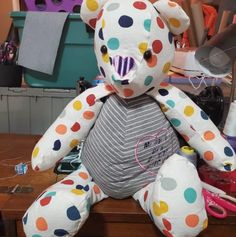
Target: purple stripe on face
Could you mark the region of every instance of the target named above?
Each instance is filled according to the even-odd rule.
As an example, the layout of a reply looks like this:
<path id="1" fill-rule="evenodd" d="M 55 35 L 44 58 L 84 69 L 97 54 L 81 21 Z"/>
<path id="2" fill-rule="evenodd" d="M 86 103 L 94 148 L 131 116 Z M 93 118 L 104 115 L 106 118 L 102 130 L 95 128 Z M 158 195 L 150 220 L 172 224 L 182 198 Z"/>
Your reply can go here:
<path id="1" fill-rule="evenodd" d="M 128 74 L 130 70 L 134 67 L 134 59 L 131 57 L 126 57 L 124 58 L 120 56 L 115 56 L 112 61 L 113 61 L 113 65 L 115 69 L 116 72 L 122 77 L 123 77 Z"/>

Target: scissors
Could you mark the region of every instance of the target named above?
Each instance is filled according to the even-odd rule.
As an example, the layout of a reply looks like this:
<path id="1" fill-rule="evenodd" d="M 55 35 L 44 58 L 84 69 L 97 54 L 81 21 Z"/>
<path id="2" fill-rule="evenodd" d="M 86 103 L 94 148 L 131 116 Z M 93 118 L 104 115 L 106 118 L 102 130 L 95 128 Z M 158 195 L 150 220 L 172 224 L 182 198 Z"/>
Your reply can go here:
<path id="1" fill-rule="evenodd" d="M 204 197 L 206 209 L 207 212 L 214 217 L 221 219 L 227 217 L 227 210 L 229 210 L 233 212 L 236 212 L 236 204 L 231 203 L 234 202 L 236 202 L 236 199 L 225 194 L 212 192 L 204 188 L 202 192 Z M 225 200 L 227 199 L 232 201 L 232 202 Z"/>

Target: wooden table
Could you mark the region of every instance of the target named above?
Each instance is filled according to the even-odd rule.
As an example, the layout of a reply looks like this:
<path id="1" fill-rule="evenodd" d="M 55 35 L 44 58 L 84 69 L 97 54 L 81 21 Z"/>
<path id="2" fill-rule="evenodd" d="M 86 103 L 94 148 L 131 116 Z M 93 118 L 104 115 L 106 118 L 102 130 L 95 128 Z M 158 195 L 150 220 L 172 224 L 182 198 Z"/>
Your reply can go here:
<path id="1" fill-rule="evenodd" d="M 138 237 L 144 236 L 151 237 L 159 237 L 163 236 L 152 223 L 148 216 L 132 198 L 121 200 L 114 200 L 109 198 L 97 204 L 91 209 L 91 213 L 89 218 L 77 236 L 82 237 Z M 56 181 L 59 177 L 50 170 L 44 172 L 36 173 L 29 169 L 26 175 L 19 176 L 3 180 L 0 179 L 0 186 L 13 186 L 17 184 L 25 186 L 30 186 L 34 190 L 30 193 L 0 194 L 0 211 L 6 227 L 6 236 L 14 237 L 15 236 L 21 237 L 25 236 L 22 228 L 21 219 L 26 210 L 41 192 Z M 15 175 L 14 166 L 3 166 L 3 164 L 14 165 L 22 161 L 26 161 L 30 160 L 30 155 L 35 144 L 38 140 L 40 136 L 24 135 L 14 135 L 0 134 L 0 178 Z M 200 237 L 221 237 L 223 236 L 232 237 L 236 236 L 236 213 L 229 213 L 229 215 L 225 220 L 220 220 L 210 217 L 209 220 L 209 227 L 198 236 Z"/>

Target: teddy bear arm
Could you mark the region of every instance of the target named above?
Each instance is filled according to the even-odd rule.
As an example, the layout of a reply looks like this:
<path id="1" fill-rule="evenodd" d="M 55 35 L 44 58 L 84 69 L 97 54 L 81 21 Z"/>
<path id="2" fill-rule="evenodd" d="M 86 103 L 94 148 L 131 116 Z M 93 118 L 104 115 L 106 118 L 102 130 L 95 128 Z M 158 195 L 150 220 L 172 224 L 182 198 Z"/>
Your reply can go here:
<path id="1" fill-rule="evenodd" d="M 86 138 L 91 128 L 95 122 L 103 104 L 100 99 L 112 93 L 106 85 L 100 84 L 99 86 L 86 90 L 85 92 L 79 95 L 70 102 L 59 116 L 55 121 L 48 129 L 41 139 L 37 143 L 32 153 L 32 166 L 35 171 L 40 171 L 48 169 L 54 166 L 56 162 L 62 158 L 70 152 L 73 148 L 77 146 L 80 141 Z"/>
<path id="2" fill-rule="evenodd" d="M 168 119 L 175 129 L 179 132 L 189 145 L 193 147 L 206 162 L 211 166 L 223 171 L 233 171 L 236 167 L 236 157 L 234 151 L 230 145 L 222 136 L 218 129 L 205 113 L 205 112 L 198 107 L 187 95 L 177 88 L 171 85 L 163 83 L 159 88 L 148 93 L 153 97 L 160 103 L 163 111 Z"/>

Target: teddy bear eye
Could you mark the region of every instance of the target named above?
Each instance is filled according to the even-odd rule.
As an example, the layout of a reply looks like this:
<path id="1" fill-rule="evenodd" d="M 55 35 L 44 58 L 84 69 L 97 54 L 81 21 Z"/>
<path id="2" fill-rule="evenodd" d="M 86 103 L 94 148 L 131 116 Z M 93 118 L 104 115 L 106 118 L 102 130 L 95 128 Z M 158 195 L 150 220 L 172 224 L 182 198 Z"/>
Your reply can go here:
<path id="1" fill-rule="evenodd" d="M 107 48 L 104 44 L 103 47 L 102 45 L 100 50 L 102 54 L 107 54 Z"/>
<path id="2" fill-rule="evenodd" d="M 146 50 L 148 51 L 145 51 L 143 56 L 145 60 L 149 60 L 152 56 L 152 54 L 151 50 Z"/>

